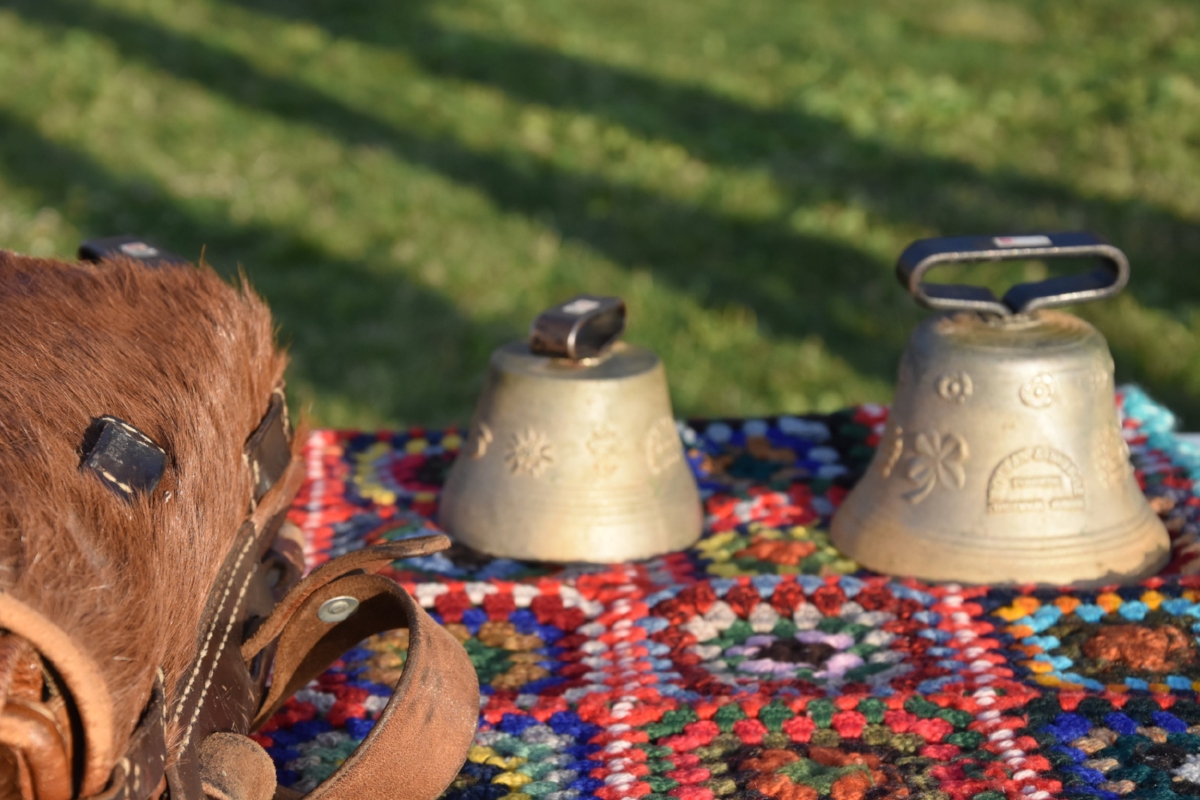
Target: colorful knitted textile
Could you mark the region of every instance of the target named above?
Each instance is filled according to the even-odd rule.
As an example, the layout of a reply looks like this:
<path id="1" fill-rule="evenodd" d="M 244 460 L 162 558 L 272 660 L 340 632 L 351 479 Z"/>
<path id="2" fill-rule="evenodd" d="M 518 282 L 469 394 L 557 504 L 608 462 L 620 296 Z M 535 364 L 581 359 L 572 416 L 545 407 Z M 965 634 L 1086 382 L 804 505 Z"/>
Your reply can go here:
<path id="1" fill-rule="evenodd" d="M 486 558 L 462 550 L 396 563 L 394 575 L 463 643 L 477 668 L 482 689 L 480 727 L 468 761 L 446 796 L 454 800 L 648 800 L 935 798 L 1168 798 L 1200 795 L 1200 649 L 1200 567 L 1200 499 L 1193 491 L 1200 457 L 1173 437 L 1171 415 L 1134 388 L 1119 394 L 1137 477 L 1174 536 L 1176 557 L 1166 574 L 1136 587 L 1094 592 L 935 587 L 869 575 L 831 548 L 826 531 L 830 514 L 869 461 L 886 419 L 887 409 L 868 405 L 828 416 L 697 423 L 679 426 L 707 506 L 706 535 L 694 548 L 647 561 L 613 566 L 564 568 Z M 308 480 L 291 515 L 308 535 L 312 565 L 370 542 L 425 533 L 461 434 L 413 429 L 397 433 L 315 432 L 307 444 Z M 290 701 L 257 737 L 276 761 L 282 784 L 307 791 L 329 775 L 367 733 L 403 666 L 407 641 L 403 633 L 372 638 Z"/>

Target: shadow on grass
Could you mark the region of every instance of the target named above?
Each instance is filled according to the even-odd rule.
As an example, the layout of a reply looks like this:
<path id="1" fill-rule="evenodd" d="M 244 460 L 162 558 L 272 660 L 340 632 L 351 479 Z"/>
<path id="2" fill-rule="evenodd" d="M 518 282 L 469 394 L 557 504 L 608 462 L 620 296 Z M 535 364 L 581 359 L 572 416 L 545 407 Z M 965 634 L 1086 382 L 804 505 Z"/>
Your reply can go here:
<path id="1" fill-rule="evenodd" d="M 481 384 L 476 361 L 485 359 L 493 341 L 519 337 L 519 332 L 480 326 L 462 317 L 446 299 L 393 275 L 382 275 L 332 255 L 301 235 L 285 229 L 255 225 L 232 226 L 220 203 L 206 209 L 171 199 L 162 188 L 144 180 L 114 174 L 81 153 L 46 140 L 25 122 L 0 110 L 0 173 L 12 186 L 22 186 L 36 194 L 39 202 L 61 209 L 67 219 L 87 236 L 131 232 L 146 235 L 193 261 L 202 253 L 227 275 L 234 272 L 239 261 L 245 264 L 254 287 L 269 298 L 285 339 L 292 337 L 297 347 L 290 373 L 293 382 L 312 385 L 328 398 L 345 399 L 348 405 L 366 405 L 393 419 L 430 424 L 461 422 L 454 411 L 472 406 Z M 382 363 L 386 369 L 414 374 L 437 372 L 447 380 L 419 383 L 411 394 L 362 397 L 364 377 L 355 373 L 363 361 Z M 359 326 L 366 319 L 376 328 L 385 319 L 403 341 L 380 347 L 371 329 Z M 429 409 L 449 409 L 440 419 L 430 419 Z"/>
<path id="2" fill-rule="evenodd" d="M 1200 292 L 1200 274 L 1191 269 L 1187 254 L 1200 250 L 1200 228 L 1167 211 L 1142 203 L 1087 198 L 1059 185 L 1013 174 L 987 174 L 961 161 L 900 151 L 856 137 L 838 123 L 798 111 L 757 109 L 697 87 L 674 84 L 545 49 L 446 29 L 425 18 L 423 4 L 387 5 L 370 0 L 295 3 L 278 0 L 236 0 L 259 11 L 310 20 L 336 35 L 406 50 L 433 74 L 486 83 L 521 99 L 602 116 L 646 136 L 672 140 L 710 163 L 766 166 L 797 206 L 853 198 L 884 218 L 953 233 L 1014 232 L 1045 227 L 1096 229 L 1124 247 L 1135 265 L 1134 295 L 1145 305 L 1176 311 Z M 371 144 L 481 190 L 502 209 L 535 216 L 627 268 L 644 267 L 713 308 L 735 303 L 751 307 L 768 335 L 798 337 L 815 334 L 860 373 L 891 381 L 900 349 L 918 313 L 892 282 L 887 265 L 855 248 L 818 237 L 799 235 L 782 221 L 753 222 L 731 218 L 598 178 L 564 172 L 534 157 L 479 152 L 454 141 L 396 127 L 300 82 L 261 73 L 243 58 L 132 16 L 67 0 L 17 0 L 21 16 L 62 27 L 85 27 L 110 39 L 124 55 L 205 86 L 234 101 L 296 123 L 319 127 L 348 145 Z M 1136 352 L 1116 352 L 1122 379 L 1140 380 L 1161 399 L 1193 419 L 1200 416 L 1200 400 L 1181 375 L 1154 381 L 1140 368 Z"/>
<path id="3" fill-rule="evenodd" d="M 850 198 L 888 219 L 963 233 L 1011 232 L 1050 217 L 1100 230 L 1129 251 L 1135 262 L 1154 263 L 1156 281 L 1142 281 L 1147 302 L 1165 306 L 1200 293 L 1200 272 L 1193 270 L 1190 255 L 1200 248 L 1200 226 L 1147 203 L 1084 197 L 1056 183 L 1004 171 L 988 174 L 963 161 L 903 151 L 857 136 L 837 122 L 793 109 L 760 109 L 697 86 L 668 82 L 629 70 L 567 55 L 541 45 L 501 40 L 473 32 L 447 28 L 427 18 L 421 3 L 394 4 L 373 0 L 232 0 L 234 4 L 262 13 L 314 23 L 334 36 L 406 52 L 433 75 L 487 84 L 516 99 L 561 109 L 593 114 L 619 124 L 648 139 L 670 140 L 706 162 L 739 167 L 765 166 L 797 206 Z"/>
<path id="4" fill-rule="evenodd" d="M 856 248 L 821 238 L 797 235 L 783 224 L 731 219 L 636 188 L 617 185 L 600 178 L 568 173 L 535 158 L 476 151 L 456 141 L 396 127 L 302 83 L 263 73 L 243 57 L 179 34 L 135 16 L 67 0 L 18 0 L 16 8 L 24 18 L 49 26 L 82 27 L 108 38 L 125 58 L 142 62 L 203 86 L 247 107 L 291 122 L 320 128 L 346 144 L 378 147 L 485 193 L 500 208 L 538 218 L 554 227 L 563 237 L 578 240 L 627 268 L 644 267 L 712 307 L 740 304 L 751 308 L 768 335 L 802 338 L 816 333 L 858 372 L 891 381 L 895 373 L 895 358 L 917 313 L 906 299 L 882 287 L 891 282 L 889 267 Z M 879 311 L 867 327 L 861 323 L 862 309 Z"/>

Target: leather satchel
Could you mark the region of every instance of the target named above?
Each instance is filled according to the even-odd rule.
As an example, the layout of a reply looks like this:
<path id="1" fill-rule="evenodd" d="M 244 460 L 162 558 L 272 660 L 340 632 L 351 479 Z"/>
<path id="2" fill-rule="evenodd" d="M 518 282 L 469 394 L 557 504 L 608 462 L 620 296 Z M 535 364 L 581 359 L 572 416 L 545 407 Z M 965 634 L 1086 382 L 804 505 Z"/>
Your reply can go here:
<path id="1" fill-rule="evenodd" d="M 0 798 L 128 800 L 266 800 L 300 796 L 276 785 L 275 769 L 267 753 L 248 736 L 292 695 L 362 639 L 385 630 L 408 627 L 411 641 L 402 677 L 368 737 L 334 774 L 305 797 L 338 800 L 435 798 L 455 778 L 473 738 L 480 703 L 476 675 L 464 648 L 380 569 L 395 560 L 447 547 L 446 537 L 428 536 L 356 551 L 324 564 L 304 577 L 303 539 L 285 517 L 305 475 L 300 436 L 291 432 L 284 395 L 284 355 L 275 347 L 270 312 L 248 287 L 228 285 L 210 269 L 147 256 L 152 249 L 77 264 L 0 253 Z"/>

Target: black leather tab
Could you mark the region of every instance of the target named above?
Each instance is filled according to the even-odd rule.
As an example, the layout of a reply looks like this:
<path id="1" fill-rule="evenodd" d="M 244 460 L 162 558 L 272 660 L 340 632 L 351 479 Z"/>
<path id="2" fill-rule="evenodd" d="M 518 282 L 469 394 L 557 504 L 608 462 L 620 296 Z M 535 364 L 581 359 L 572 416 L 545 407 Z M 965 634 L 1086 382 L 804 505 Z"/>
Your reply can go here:
<path id="1" fill-rule="evenodd" d="M 134 258 L 152 267 L 160 267 L 170 265 L 187 265 L 186 260 L 161 248 L 139 237 L 131 236 L 115 236 L 87 240 L 80 245 L 77 256 L 83 261 L 98 262 L 109 258 L 122 257 Z"/>
<path id="2" fill-rule="evenodd" d="M 153 491 L 161 479 L 166 467 L 166 452 L 147 436 L 125 421 L 112 416 L 103 416 L 94 421 L 85 434 L 81 468 L 93 472 L 113 492 L 126 499 L 132 499 L 135 493 Z"/>
<path id="3" fill-rule="evenodd" d="M 255 503 L 261 499 L 282 476 L 291 460 L 290 431 L 285 400 L 281 389 L 272 393 L 269 409 L 257 428 L 247 441 L 244 452 L 252 473 Z"/>
<path id="4" fill-rule="evenodd" d="M 547 309 L 538 316 L 531 327 L 530 349 L 534 354 L 574 360 L 600 357 L 616 343 L 625 329 L 626 317 L 626 306 L 622 298 L 579 295 L 570 300 Z"/>

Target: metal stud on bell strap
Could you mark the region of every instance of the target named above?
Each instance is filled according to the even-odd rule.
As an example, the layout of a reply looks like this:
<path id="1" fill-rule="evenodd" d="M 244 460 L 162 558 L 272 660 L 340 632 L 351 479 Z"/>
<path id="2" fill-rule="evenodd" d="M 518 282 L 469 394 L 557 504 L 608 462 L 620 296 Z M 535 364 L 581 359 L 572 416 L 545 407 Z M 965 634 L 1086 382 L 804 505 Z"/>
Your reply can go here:
<path id="1" fill-rule="evenodd" d="M 1025 583 L 1089 586 L 1136 581 L 1158 572 L 1169 558 L 1169 537 L 1135 481 L 1114 402 L 1113 361 L 1103 336 L 1087 322 L 1052 307 L 1115 296 L 1129 280 L 1129 262 L 1121 251 L 1090 233 L 1057 233 L 1044 235 L 929 239 L 913 243 L 899 258 L 896 275 L 921 305 L 939 311 L 916 327 L 902 357 L 894 402 L 886 429 L 870 467 L 833 517 L 831 533 L 835 546 L 870 570 L 931 580 L 1000 584 Z M 967 262 L 1092 257 L 1097 263 L 1091 271 L 1014 286 L 1000 299 L 983 287 L 925 283 L 924 276 L 934 266 Z"/>
<path id="2" fill-rule="evenodd" d="M 533 323 L 529 340 L 509 343 L 493 352 L 484 389 L 462 449 L 448 477 L 439 508 L 439 523 L 458 542 L 487 553 L 512 558 L 561 562 L 612 562 L 643 558 L 690 546 L 700 535 L 702 516 L 698 491 L 675 427 L 663 365 L 654 352 L 619 341 L 625 327 L 626 307 L 620 298 L 582 295 L 544 311 Z"/>

